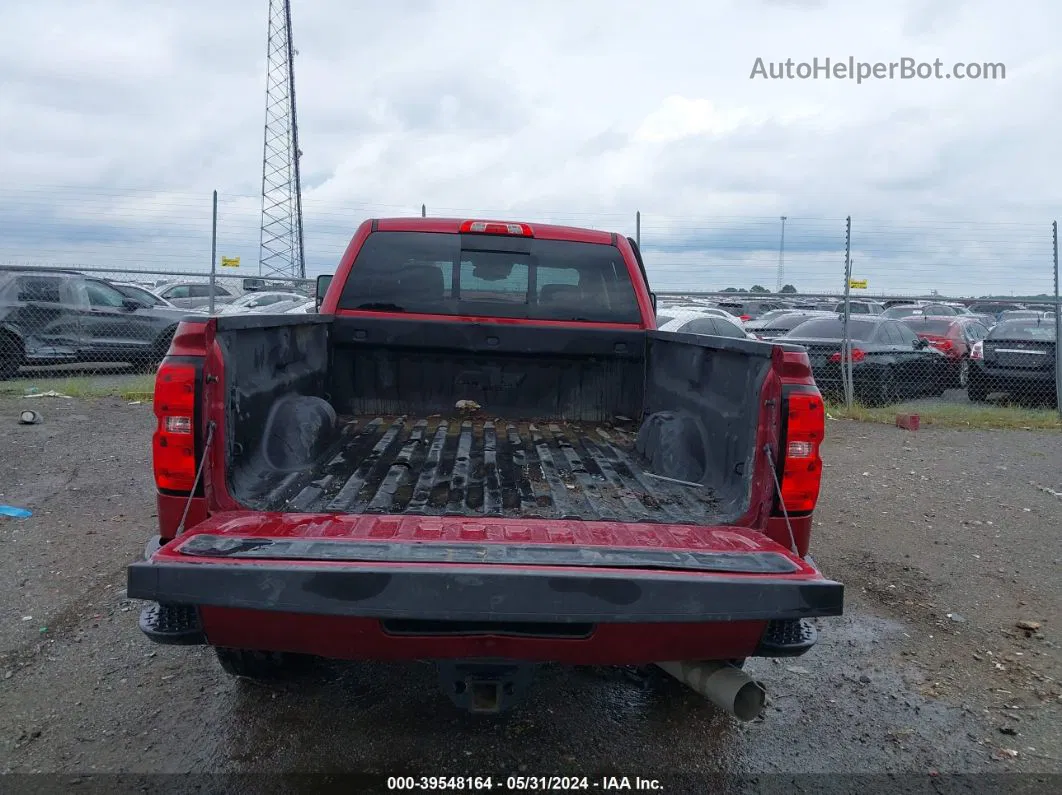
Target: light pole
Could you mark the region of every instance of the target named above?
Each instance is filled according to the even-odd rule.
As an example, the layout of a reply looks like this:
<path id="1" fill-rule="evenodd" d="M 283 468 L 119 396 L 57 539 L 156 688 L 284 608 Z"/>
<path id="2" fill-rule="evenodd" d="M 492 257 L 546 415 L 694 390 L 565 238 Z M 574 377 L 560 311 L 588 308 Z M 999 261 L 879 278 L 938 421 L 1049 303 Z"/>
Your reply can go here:
<path id="1" fill-rule="evenodd" d="M 781 225 L 781 231 L 778 268 L 777 273 L 777 279 L 776 292 L 780 293 L 783 286 L 784 276 L 784 243 L 785 223 L 788 216 L 780 215 Z"/>

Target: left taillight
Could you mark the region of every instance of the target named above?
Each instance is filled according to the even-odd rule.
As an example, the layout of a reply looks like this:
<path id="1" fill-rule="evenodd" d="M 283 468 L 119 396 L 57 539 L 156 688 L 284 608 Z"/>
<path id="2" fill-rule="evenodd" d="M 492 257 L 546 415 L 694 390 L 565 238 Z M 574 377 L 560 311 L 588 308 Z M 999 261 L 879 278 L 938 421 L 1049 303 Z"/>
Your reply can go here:
<path id="1" fill-rule="evenodd" d="M 190 492 L 194 488 L 196 472 L 195 441 L 195 394 L 198 375 L 195 366 L 164 361 L 157 372 L 154 395 L 154 412 L 157 419 L 157 425 L 153 438 L 153 466 L 156 485 L 160 490 Z"/>
<path id="2" fill-rule="evenodd" d="M 797 392 L 789 395 L 786 401 L 787 407 L 786 433 L 781 484 L 781 499 L 787 513 L 807 513 L 814 510 L 820 493 L 822 466 L 820 447 L 825 432 L 825 411 L 821 396 L 817 394 Z"/>

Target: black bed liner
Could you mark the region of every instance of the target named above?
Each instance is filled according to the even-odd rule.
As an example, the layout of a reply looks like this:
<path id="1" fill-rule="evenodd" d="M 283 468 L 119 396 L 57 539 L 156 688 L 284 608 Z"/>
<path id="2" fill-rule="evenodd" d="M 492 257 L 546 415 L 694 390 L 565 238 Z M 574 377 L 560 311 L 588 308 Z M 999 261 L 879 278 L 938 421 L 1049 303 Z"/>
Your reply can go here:
<path id="1" fill-rule="evenodd" d="M 445 515 L 676 523 L 702 525 L 718 523 L 719 504 L 708 487 L 683 484 L 649 474 L 635 451 L 634 423 L 592 423 L 514 422 L 438 416 L 428 417 L 341 417 L 341 436 L 314 470 L 280 476 L 268 504 L 254 507 L 267 510 L 361 514 Z"/>

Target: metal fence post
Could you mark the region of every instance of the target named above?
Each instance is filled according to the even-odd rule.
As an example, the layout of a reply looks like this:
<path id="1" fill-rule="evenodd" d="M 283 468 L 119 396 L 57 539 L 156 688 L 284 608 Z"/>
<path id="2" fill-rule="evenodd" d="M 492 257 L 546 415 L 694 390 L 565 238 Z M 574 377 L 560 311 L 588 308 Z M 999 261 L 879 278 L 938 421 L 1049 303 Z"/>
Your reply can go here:
<path id="1" fill-rule="evenodd" d="M 1058 245 L 1058 224 L 1057 220 L 1052 223 L 1053 264 L 1054 274 L 1055 324 L 1056 337 L 1055 346 L 1055 369 L 1056 409 L 1062 417 L 1062 358 L 1059 354 L 1059 343 L 1062 339 L 1062 306 L 1059 302 L 1059 268 Z"/>
<path id="2" fill-rule="evenodd" d="M 426 217 L 426 204 L 422 204 L 421 213 L 421 218 Z"/>
<path id="3" fill-rule="evenodd" d="M 845 243 L 845 270 L 843 328 L 841 373 L 842 377 L 845 403 L 850 410 L 854 401 L 852 375 L 851 344 L 849 324 L 850 310 L 851 266 L 851 216 L 847 216 L 846 220 Z"/>
<path id="4" fill-rule="evenodd" d="M 209 300 L 209 314 L 213 316 L 215 309 L 216 256 L 217 226 L 217 214 L 218 194 L 217 190 L 213 190 L 213 197 L 212 222 L 212 237 L 211 256 L 210 277 Z"/>
<path id="5" fill-rule="evenodd" d="M 640 211 L 636 211 L 636 230 L 635 241 L 640 251 L 641 247 L 641 239 L 640 235 L 641 229 L 641 220 Z"/>

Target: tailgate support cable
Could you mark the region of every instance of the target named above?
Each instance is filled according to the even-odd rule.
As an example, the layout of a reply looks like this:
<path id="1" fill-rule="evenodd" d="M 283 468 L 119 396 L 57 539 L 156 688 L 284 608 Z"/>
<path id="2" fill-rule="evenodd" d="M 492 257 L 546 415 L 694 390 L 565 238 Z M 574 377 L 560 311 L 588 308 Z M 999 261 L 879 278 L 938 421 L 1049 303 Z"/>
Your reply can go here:
<path id="1" fill-rule="evenodd" d="M 789 516 L 782 495 L 782 491 L 773 453 L 772 447 L 768 444 L 764 447 L 767 457 L 769 466 L 773 479 L 778 499 L 783 515 L 789 535 L 790 544 L 790 548 L 793 553 L 799 557 L 794 535 Z"/>
<path id="2" fill-rule="evenodd" d="M 210 421 L 207 426 L 207 437 L 205 441 L 203 453 L 199 463 L 193 485 L 187 499 L 181 519 L 175 531 L 175 535 L 179 535 L 183 534 L 188 513 L 203 472 L 205 468 L 206 459 L 210 449 L 215 430 L 215 421 Z"/>

